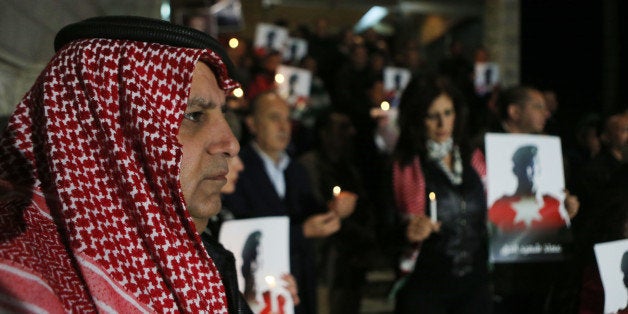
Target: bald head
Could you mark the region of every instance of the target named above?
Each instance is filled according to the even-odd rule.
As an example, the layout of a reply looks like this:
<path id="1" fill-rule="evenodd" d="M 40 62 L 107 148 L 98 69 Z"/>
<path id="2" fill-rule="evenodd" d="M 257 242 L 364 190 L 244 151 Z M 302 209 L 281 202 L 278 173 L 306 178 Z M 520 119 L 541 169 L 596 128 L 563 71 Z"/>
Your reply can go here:
<path id="1" fill-rule="evenodd" d="M 251 104 L 251 111 L 246 120 L 246 124 L 254 138 L 260 149 L 274 159 L 278 160 L 280 155 L 286 150 L 291 138 L 291 130 L 290 109 L 286 101 L 280 95 L 275 92 L 266 92 L 257 96 Z"/>

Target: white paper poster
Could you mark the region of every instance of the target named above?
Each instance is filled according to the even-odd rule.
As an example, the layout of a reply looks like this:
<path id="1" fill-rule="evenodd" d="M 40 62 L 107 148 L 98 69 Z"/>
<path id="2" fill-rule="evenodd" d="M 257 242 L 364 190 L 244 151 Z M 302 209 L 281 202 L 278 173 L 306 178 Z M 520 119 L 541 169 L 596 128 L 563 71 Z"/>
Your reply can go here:
<path id="1" fill-rule="evenodd" d="M 287 28 L 271 24 L 259 23 L 256 28 L 254 44 L 254 47 L 263 49 L 267 52 L 272 51 L 276 51 L 283 52 L 286 47 L 287 42 L 288 38 L 288 30 Z"/>
<path id="2" fill-rule="evenodd" d="M 308 50 L 308 44 L 306 40 L 301 38 L 289 37 L 287 41 L 285 49 L 283 51 L 283 60 L 287 62 L 298 62 L 307 54 Z"/>
<path id="3" fill-rule="evenodd" d="M 563 259 L 565 254 L 565 244 L 571 241 L 571 235 L 569 230 L 570 222 L 564 206 L 565 189 L 560 138 L 553 136 L 518 134 L 504 134 L 488 133 L 485 138 L 486 146 L 487 181 L 487 200 L 489 227 L 491 234 L 490 257 L 492 262 L 501 262 L 555 260 Z"/>
<path id="4" fill-rule="evenodd" d="M 621 310 L 628 311 L 628 239 L 595 244 L 594 249 L 599 270 L 604 290 L 605 300 L 604 313 L 616 313 Z"/>
<path id="5" fill-rule="evenodd" d="M 277 69 L 278 80 L 277 81 L 279 94 L 291 105 L 294 106 L 298 104 L 305 103 L 305 100 L 309 97 L 311 85 L 312 75 L 311 71 L 301 68 L 283 65 L 280 65 Z"/>
<path id="6" fill-rule="evenodd" d="M 393 97 L 399 97 L 409 82 L 411 78 L 411 71 L 407 69 L 403 68 L 395 67 L 385 67 L 383 71 L 384 79 L 384 90 L 387 95 L 392 94 Z"/>
<path id="7" fill-rule="evenodd" d="M 220 229 L 219 241 L 235 255 L 238 274 L 239 287 L 245 298 L 255 313 L 267 312 L 292 314 L 294 309 L 290 293 L 285 288 L 285 282 L 281 279 L 283 275 L 290 273 L 289 250 L 289 217 L 268 217 L 225 221 Z"/>
<path id="8" fill-rule="evenodd" d="M 477 94 L 481 96 L 485 95 L 488 93 L 492 92 L 493 88 L 499 83 L 500 79 L 500 72 L 498 63 L 486 62 L 476 62 L 474 68 L 474 83 Z"/>

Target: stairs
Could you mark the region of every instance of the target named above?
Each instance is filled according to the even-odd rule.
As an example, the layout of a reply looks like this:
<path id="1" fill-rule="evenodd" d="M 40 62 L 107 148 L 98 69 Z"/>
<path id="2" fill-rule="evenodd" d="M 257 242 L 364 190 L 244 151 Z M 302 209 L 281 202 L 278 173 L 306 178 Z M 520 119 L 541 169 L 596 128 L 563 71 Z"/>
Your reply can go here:
<path id="1" fill-rule="evenodd" d="M 360 313 L 369 314 L 382 314 L 393 313 L 394 307 L 394 300 L 389 300 L 389 294 L 394 283 L 395 277 L 395 273 L 393 269 L 387 269 L 384 268 L 373 270 L 367 273 L 367 285 L 364 289 L 364 294 L 361 303 Z"/>

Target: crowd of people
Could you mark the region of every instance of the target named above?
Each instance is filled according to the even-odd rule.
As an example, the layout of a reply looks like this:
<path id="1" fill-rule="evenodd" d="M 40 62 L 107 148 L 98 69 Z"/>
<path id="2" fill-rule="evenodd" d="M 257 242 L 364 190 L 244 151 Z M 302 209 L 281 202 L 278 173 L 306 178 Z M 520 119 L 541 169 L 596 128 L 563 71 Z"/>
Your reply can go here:
<path id="1" fill-rule="evenodd" d="M 554 225 L 570 226 L 573 243 L 566 258 L 552 262 L 489 264 L 489 220 L 510 210 L 507 203 L 494 211 L 487 208 L 484 133 L 563 135 L 570 130 L 557 130 L 548 105 L 557 103 L 555 92 L 528 86 L 498 86 L 480 91 L 474 88 L 473 61 L 465 58 L 457 42 L 442 60 L 423 60 L 416 41 L 395 46 L 372 30 L 356 35 L 348 28 L 331 35 L 323 18 L 312 27 L 300 26 L 297 33 L 308 42 L 308 55 L 289 64 L 312 71 L 310 96 L 297 106 L 278 94 L 275 73 L 283 60 L 280 52 L 253 47 L 244 39 L 237 48 L 226 48 L 202 32 L 156 20 L 112 17 L 87 20 L 64 28 L 57 37 L 57 53 L 11 117 L 0 141 L 0 201 L 2 232 L 0 240 L 0 308 L 16 311 L 164 311 L 241 313 L 261 310 L 249 296 L 238 293 L 234 256 L 216 240 L 223 220 L 276 216 L 289 217 L 290 272 L 282 275 L 297 313 L 318 314 L 317 305 L 327 303 L 330 313 L 359 313 L 367 272 L 382 261 L 396 270 L 399 281 L 394 290 L 396 313 L 602 313 L 604 292 L 592 248 L 595 243 L 628 238 L 628 171 L 628 111 L 618 105 L 617 112 L 587 115 L 576 125 L 574 146 L 562 147 L 567 190 L 562 201 L 568 217 L 552 215 Z M 535 148 L 526 146 L 512 156 L 519 185 L 511 198 L 537 198 L 533 184 Z M 385 92 L 383 69 L 389 65 L 409 69 L 412 77 L 401 94 Z M 431 213 L 431 193 L 438 195 L 438 218 Z M 396 116 L 379 109 L 383 101 L 393 104 Z M 245 93 L 241 98 L 230 93 L 239 84 Z M 321 285 L 329 291 L 323 301 L 318 293 Z M 477 58 L 486 60 L 486 50 L 478 49 Z M 506 221 L 504 226 L 516 227 L 516 221 Z"/>
<path id="2" fill-rule="evenodd" d="M 277 88 L 273 78 L 279 64 L 301 66 L 306 62 L 314 77 L 309 101 L 305 108 L 292 106 L 285 132 L 289 138 L 281 147 L 290 160 L 297 159 L 306 168 L 315 201 L 308 204 L 324 204 L 335 198 L 331 193 L 333 186 L 345 186 L 358 197 L 352 214 L 339 220 L 339 230 L 320 237 L 317 248 L 317 270 L 330 293 L 328 302 L 331 313 L 357 312 L 366 272 L 381 255 L 395 265 L 402 283 L 396 292 L 395 312 L 448 313 L 574 313 L 580 311 L 600 312 L 603 301 L 593 253 L 593 243 L 625 238 L 627 201 L 621 190 L 624 185 L 628 142 L 628 111 L 618 103 L 613 113 L 594 112 L 582 117 L 576 130 L 561 129 L 557 116 L 559 95 L 548 87 L 494 85 L 480 90 L 474 80 L 474 62 L 486 62 L 489 57 L 485 49 L 479 46 L 472 60 L 466 58 L 458 41 L 453 43 L 449 54 L 438 60 L 423 60 L 416 42 L 394 45 L 371 30 L 358 35 L 345 28 L 334 36 L 328 32 L 324 20 L 319 20 L 312 29 L 302 25 L 297 33 L 308 41 L 309 53 L 302 62 L 281 60 L 281 54 L 253 47 L 234 56 L 248 80 L 243 82 L 246 97 L 236 103 L 244 121 L 256 100 L 255 95 Z M 573 240 L 564 259 L 550 262 L 489 263 L 487 246 L 492 229 L 487 229 L 487 221 L 500 221 L 496 228 L 521 228 L 522 224 L 514 220 L 516 211 L 509 204 L 513 201 L 540 198 L 530 175 L 537 157 L 535 147 L 523 147 L 513 156 L 514 172 L 520 182 L 517 190 L 488 211 L 486 196 L 486 168 L 484 152 L 484 135 L 488 132 L 507 134 L 543 134 L 563 137 L 563 160 L 566 185 L 565 198 L 561 200 L 543 195 L 539 221 L 533 221 L 532 227 L 553 228 L 569 226 Z M 389 66 L 410 69 L 413 77 L 402 94 L 394 95 L 384 89 L 383 69 Z M 430 191 L 439 195 L 439 220 L 433 221 L 426 212 Z M 378 108 L 384 100 L 396 104 L 396 116 L 384 114 Z M 393 124 L 392 140 L 382 141 L 384 131 Z M 412 268 L 402 267 L 409 257 Z M 558 211 L 559 204 L 564 204 L 565 214 Z M 309 205 L 314 215 L 317 207 Z M 265 176 L 273 177 L 268 169 Z"/>

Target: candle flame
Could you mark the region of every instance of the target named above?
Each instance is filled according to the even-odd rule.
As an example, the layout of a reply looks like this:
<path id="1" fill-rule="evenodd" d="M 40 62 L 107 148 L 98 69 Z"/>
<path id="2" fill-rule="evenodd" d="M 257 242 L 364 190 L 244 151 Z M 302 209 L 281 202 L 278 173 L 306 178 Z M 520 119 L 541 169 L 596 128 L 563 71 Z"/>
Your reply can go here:
<path id="1" fill-rule="evenodd" d="M 233 95 L 238 98 L 241 98 L 244 94 L 244 92 L 242 88 L 237 88 L 233 90 Z"/>
<path id="2" fill-rule="evenodd" d="M 430 192 L 429 194 L 429 198 L 432 202 L 433 201 L 437 198 L 436 197 L 434 192 Z"/>
<path id="3" fill-rule="evenodd" d="M 275 77 L 275 81 L 280 84 L 284 82 L 285 78 L 282 74 L 276 74 Z"/>
<path id="4" fill-rule="evenodd" d="M 341 191 L 341 188 L 338 186 L 334 186 L 332 191 L 334 196 L 335 197 L 339 195 Z"/>
<path id="5" fill-rule="evenodd" d="M 388 111 L 390 108 L 390 104 L 386 101 L 382 101 L 380 105 L 380 108 L 385 111 Z"/>
<path id="6" fill-rule="evenodd" d="M 229 47 L 233 49 L 237 48 L 239 46 L 239 42 L 237 38 L 233 37 L 235 38 L 231 38 L 228 43 Z"/>
<path id="7" fill-rule="evenodd" d="M 276 284 L 276 280 L 274 276 L 268 275 L 264 278 L 270 288 L 274 288 Z"/>

